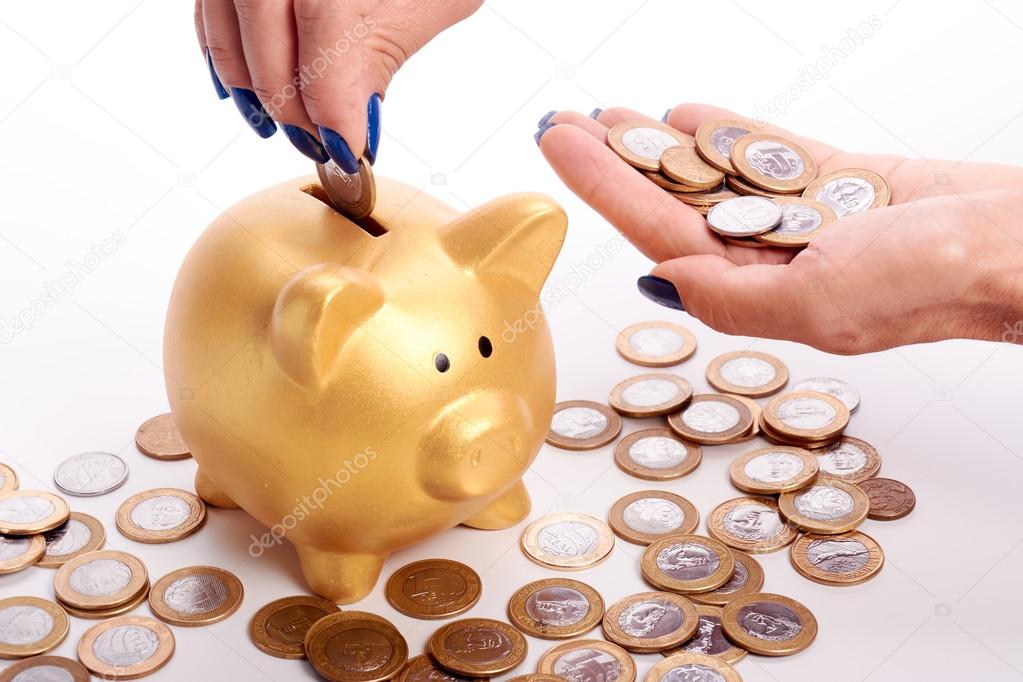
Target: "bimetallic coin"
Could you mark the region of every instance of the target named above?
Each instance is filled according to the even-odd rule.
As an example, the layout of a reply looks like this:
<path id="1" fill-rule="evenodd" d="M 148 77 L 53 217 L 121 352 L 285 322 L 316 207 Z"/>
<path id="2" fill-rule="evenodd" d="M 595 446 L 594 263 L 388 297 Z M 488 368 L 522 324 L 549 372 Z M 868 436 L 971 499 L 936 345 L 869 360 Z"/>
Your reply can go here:
<path id="1" fill-rule="evenodd" d="M 763 585 L 764 579 L 764 571 L 758 562 L 752 557 L 744 552 L 733 549 L 732 553 L 735 560 L 733 574 L 725 584 L 713 591 L 700 593 L 692 593 L 687 595 L 690 600 L 700 604 L 714 605 L 721 606 L 738 597 L 748 594 L 759 592 Z"/>
<path id="2" fill-rule="evenodd" d="M 711 165 L 726 173 L 733 175 L 737 172 L 730 160 L 731 149 L 736 139 L 756 129 L 755 125 L 750 121 L 727 119 L 714 119 L 702 123 L 697 129 L 695 135 L 696 149 L 705 160 Z"/>
<path id="3" fill-rule="evenodd" d="M 46 548 L 46 543 L 43 535 L 31 535 L 33 536 L 12 537 L 0 536 L 0 575 L 14 573 L 37 563 L 42 556 Z"/>
<path id="4" fill-rule="evenodd" d="M 693 389 L 687 380 L 670 373 L 651 373 L 635 376 L 620 382 L 611 390 L 608 401 L 612 408 L 623 415 L 638 418 L 661 416 L 680 408 L 692 397 Z"/>
<path id="5" fill-rule="evenodd" d="M 729 663 L 734 663 L 746 656 L 747 652 L 728 641 L 723 632 L 721 624 L 721 616 L 723 611 L 721 607 L 700 604 L 696 606 L 699 619 L 698 629 L 691 638 L 680 645 L 660 652 L 666 657 L 681 653 L 700 654 L 713 656 Z"/>
<path id="6" fill-rule="evenodd" d="M 591 587 L 579 581 L 559 578 L 552 578 L 531 582 L 515 592 L 508 603 L 508 615 L 512 624 L 527 634 L 544 639 L 560 639 L 578 636 L 598 626 L 604 614 L 604 602 L 598 593 Z"/>
<path id="7" fill-rule="evenodd" d="M 301 595 L 278 599 L 260 608 L 254 616 L 250 625 L 250 636 L 255 646 L 265 653 L 279 658 L 292 659 L 302 659 L 306 657 L 303 642 L 308 631 L 315 622 L 326 616 L 339 612 L 337 605 L 327 600 L 317 597 Z"/>
<path id="8" fill-rule="evenodd" d="M 60 566 L 54 577 L 54 591 L 60 601 L 78 609 L 88 610 L 113 608 L 131 601 L 148 585 L 148 574 L 145 566 L 136 556 L 116 550 L 100 550 L 79 555 Z"/>
<path id="9" fill-rule="evenodd" d="M 325 164 L 317 164 L 317 173 L 323 188 L 332 205 L 340 212 L 352 219 L 360 219 L 369 216 L 375 207 L 376 197 L 375 179 L 370 164 L 363 156 L 359 161 L 357 173 L 351 174 L 345 173 L 334 161 L 329 161 Z"/>
<path id="10" fill-rule="evenodd" d="M 743 491 L 759 494 L 774 494 L 803 488 L 814 480 L 818 473 L 819 465 L 816 457 L 806 449 L 784 446 L 771 446 L 754 450 L 735 460 L 730 466 L 730 478 L 734 486 Z"/>
<path id="11" fill-rule="evenodd" d="M 647 545 L 667 535 L 690 534 L 695 531 L 699 523 L 699 512 L 689 500 L 670 492 L 655 490 L 648 490 L 628 494 L 616 501 L 609 511 L 609 523 L 614 533 L 626 541 L 638 544 Z"/>
<path id="12" fill-rule="evenodd" d="M 722 627 L 727 637 L 738 646 L 755 654 L 771 656 L 782 656 L 796 653 L 808 647 L 816 636 L 818 627 L 815 617 L 805 606 L 793 599 L 780 595 L 768 593 L 756 593 L 736 598 L 724 607 L 722 615 Z"/>
<path id="13" fill-rule="evenodd" d="M 174 422 L 173 414 L 167 413 L 152 418 L 143 423 L 136 432 L 136 445 L 141 452 L 155 459 L 168 460 L 183 459 L 191 456 L 189 449 L 182 439 Z"/>
<path id="14" fill-rule="evenodd" d="M 342 611 L 325 616 L 310 627 L 306 634 L 304 646 L 308 660 L 319 675 L 325 679 L 337 682 L 382 682 L 395 676 L 404 666 L 408 657 L 407 642 L 389 621 L 370 613 L 361 611 Z"/>
<path id="15" fill-rule="evenodd" d="M 723 586 L 732 576 L 734 566 L 734 556 L 727 546 L 714 539 L 697 535 L 676 535 L 661 539 L 648 546 L 642 558 L 642 573 L 647 582 L 659 589 L 679 593 L 707 592 Z"/>
<path id="16" fill-rule="evenodd" d="M 690 206 L 706 215 L 713 206 L 724 201 L 740 196 L 723 185 L 722 187 L 713 189 L 698 193 L 674 193 L 673 196 L 680 201 Z"/>
<path id="17" fill-rule="evenodd" d="M 544 567 L 571 570 L 586 568 L 597 564 L 609 555 L 614 544 L 614 536 L 606 524 L 593 517 L 583 514 L 565 512 L 545 516 L 533 522 L 526 527 L 521 536 L 521 548 L 528 558 Z"/>
<path id="18" fill-rule="evenodd" d="M 773 199 L 754 196 L 741 196 L 720 202 L 712 207 L 707 215 L 707 223 L 714 232 L 729 237 L 749 237 L 769 231 L 776 227 L 782 219 L 782 209 Z"/>
<path id="19" fill-rule="evenodd" d="M 442 668 L 463 675 L 477 677 L 498 675 L 513 669 L 523 661 L 527 652 L 527 641 L 520 632 L 504 622 L 485 618 L 469 618 L 448 623 L 436 631 L 427 644 L 428 652 Z"/>
<path id="20" fill-rule="evenodd" d="M 824 448 L 813 451 L 818 460 L 820 472 L 830 477 L 840 479 L 849 483 L 859 483 L 876 475 L 881 465 L 881 459 L 877 450 L 872 446 L 859 438 L 843 435 L 839 440 Z"/>
<path id="21" fill-rule="evenodd" d="M 70 495 L 86 497 L 103 495 L 120 487 L 128 478 L 128 468 L 123 459 L 111 453 L 99 452 L 85 452 L 73 456 L 61 463 L 54 473 L 54 484 L 63 492 Z"/>
<path id="22" fill-rule="evenodd" d="M 132 611 L 144 603 L 147 599 L 149 594 L 150 587 L 148 580 L 142 590 L 138 595 L 128 602 L 114 607 L 99 609 L 80 609 L 67 604 L 62 601 L 58 598 L 57 603 L 70 615 L 83 619 L 104 620 L 116 616 L 128 613 Z"/>
<path id="23" fill-rule="evenodd" d="M 22 660 L 12 664 L 0 672 L 0 682 L 90 682 L 91 677 L 87 669 L 78 662 L 61 656 L 42 655 Z"/>
<path id="24" fill-rule="evenodd" d="M 784 437 L 807 442 L 836 439 L 848 425 L 850 414 L 845 405 L 836 398 L 828 394 L 806 391 L 785 393 L 775 397 L 765 407 L 763 417 L 764 422 L 770 430 Z"/>
<path id="25" fill-rule="evenodd" d="M 690 653 L 686 652 L 671 655 L 653 666 L 646 675 L 644 682 L 742 682 L 742 678 L 736 670 L 726 661 L 718 657 L 700 653 Z"/>
<path id="26" fill-rule="evenodd" d="M 773 230 L 752 237 L 757 241 L 768 245 L 789 248 L 802 248 L 815 238 L 831 223 L 837 220 L 837 216 L 830 207 L 814 200 L 800 197 L 777 197 L 773 200 L 782 207 L 782 220 Z"/>
<path id="27" fill-rule="evenodd" d="M 690 601 L 679 595 L 667 592 L 644 592 L 627 597 L 609 607 L 603 619 L 603 630 L 606 638 L 629 651 L 640 653 L 658 652 L 671 647 L 677 646 L 692 636 L 700 623 L 696 608 Z"/>
<path id="28" fill-rule="evenodd" d="M 429 655 L 420 655 L 409 659 L 405 666 L 396 678 L 394 682 L 480 682 L 489 678 L 468 677 L 449 672 L 437 666 Z M 556 679 L 551 682 L 564 682 Z M 548 682 L 543 679 L 535 682 Z"/>
<path id="29" fill-rule="evenodd" d="M 756 398 L 766 396 L 779 391 L 788 381 L 789 373 L 786 365 L 779 359 L 769 354 L 757 351 L 746 350 L 726 353 L 713 359 L 707 367 L 706 375 L 708 382 L 716 389 L 722 392 Z"/>
<path id="30" fill-rule="evenodd" d="M 605 405 L 591 401 L 578 400 L 562 402 L 555 405 L 550 430 L 545 440 L 549 444 L 563 449 L 576 450 L 596 449 L 613 441 L 621 431 L 622 421 L 620 415 Z"/>
<path id="31" fill-rule="evenodd" d="M 826 377 L 812 377 L 795 383 L 791 389 L 795 391 L 812 391 L 829 394 L 837 398 L 849 409 L 850 413 L 855 412 L 860 403 L 860 394 L 853 386 L 842 380 Z"/>
<path id="32" fill-rule="evenodd" d="M 388 602 L 398 611 L 413 618 L 430 619 L 444 618 L 463 613 L 476 604 L 481 594 L 481 581 L 479 576 L 472 568 L 459 562 L 443 559 L 428 559 L 411 563 L 397 570 L 388 580 L 385 591 Z"/>
<path id="33" fill-rule="evenodd" d="M 870 503 L 866 494 L 858 486 L 836 479 L 819 476 L 813 485 L 798 491 L 783 493 L 779 499 L 779 507 L 783 517 L 790 523 L 807 532 L 830 535 L 842 533 L 858 527 L 867 516 Z"/>
<path id="34" fill-rule="evenodd" d="M 0 463 L 0 493 L 17 490 L 19 486 L 19 480 L 15 471 L 10 467 L 4 464 Z"/>
<path id="35" fill-rule="evenodd" d="M 669 427 L 681 438 L 703 444 L 722 444 L 743 436 L 753 427 L 753 416 L 749 407 L 743 402 L 734 397 L 722 394 L 701 394 L 693 397 L 688 405 L 680 412 L 669 415 L 668 420 Z"/>
<path id="36" fill-rule="evenodd" d="M 875 576 L 883 566 L 884 556 L 880 546 L 873 538 L 859 531 L 853 531 L 837 535 L 826 535 L 804 534 L 791 546 L 790 559 L 793 567 L 806 578 L 822 584 L 842 586 L 859 584 Z"/>
<path id="37" fill-rule="evenodd" d="M 243 588 L 239 579 L 233 574 L 221 568 L 210 566 L 195 566 L 178 569 L 164 576 L 153 585 L 149 595 L 149 606 L 157 617 L 167 623 L 180 626 L 195 626 L 208 625 L 226 619 L 238 609 L 243 599 Z"/>
<path id="38" fill-rule="evenodd" d="M 508 678 L 507 682 L 566 682 L 566 678 L 556 675 L 552 675 L 537 673 L 529 673 L 527 674 L 519 675 Z"/>
<path id="39" fill-rule="evenodd" d="M 44 554 L 37 565 L 46 568 L 58 568 L 68 561 L 81 555 L 101 549 L 105 542 L 106 537 L 104 527 L 95 517 L 79 512 L 71 512 L 69 519 L 62 525 L 44 534 L 46 546 Z"/>
<path id="40" fill-rule="evenodd" d="M 650 480 L 672 480 L 689 474 L 699 465 L 702 458 L 702 450 L 699 445 L 681 440 L 672 430 L 661 428 L 640 430 L 630 434 L 617 443 L 615 447 L 615 462 L 625 472 L 635 477 Z"/>
<path id="41" fill-rule="evenodd" d="M 33 535 L 46 532 L 63 524 L 69 517 L 70 511 L 66 502 L 58 496 L 48 492 L 19 489 L 0 493 L 0 534 L 15 535 Z"/>
<path id="42" fill-rule="evenodd" d="M 571 641 L 551 648 L 540 657 L 537 667 L 539 673 L 558 676 L 570 682 L 634 682 L 636 675 L 636 668 L 632 657 L 623 649 L 617 645 L 602 640 L 588 639 L 580 639 Z"/>
<path id="43" fill-rule="evenodd" d="M 750 133 L 737 139 L 732 146 L 730 153 L 730 161 L 740 176 L 751 184 L 769 191 L 781 193 L 799 193 L 817 176 L 817 166 L 811 155 L 797 143 L 772 133 Z"/>
<path id="44" fill-rule="evenodd" d="M 660 168 L 662 173 L 669 178 L 692 188 L 707 189 L 720 185 L 724 179 L 723 172 L 705 162 L 698 153 L 694 146 L 677 145 L 664 150 L 660 157 Z"/>
<path id="45" fill-rule="evenodd" d="M 661 188 L 670 192 L 689 193 L 696 193 L 705 191 L 706 188 L 694 187 L 679 183 L 673 180 L 660 172 L 644 171 L 639 171 L 646 177 Z"/>
<path id="46" fill-rule="evenodd" d="M 753 553 L 766 553 L 778 550 L 792 542 L 797 535 L 796 530 L 788 525 L 781 517 L 777 503 L 771 498 L 744 497 L 729 500 L 717 506 L 712 512 L 708 521 L 708 530 L 711 536 L 731 547 Z"/>
<path id="47" fill-rule="evenodd" d="M 607 131 L 607 143 L 624 161 L 641 170 L 656 171 L 660 170 L 660 157 L 665 150 L 678 145 L 693 147 L 696 141 L 690 136 L 667 125 L 650 121 L 632 121 L 618 123 Z"/>
<path id="48" fill-rule="evenodd" d="M 727 187 L 739 195 L 750 196 L 757 196 L 776 200 L 782 197 L 791 197 L 798 195 L 784 194 L 765 190 L 750 184 L 737 176 L 728 176 L 726 183 Z M 751 236 L 750 241 L 755 241 Z"/>
<path id="49" fill-rule="evenodd" d="M 618 334 L 616 341 L 616 349 L 623 358 L 635 364 L 651 367 L 665 367 L 678 364 L 689 358 L 696 350 L 696 338 L 690 331 L 676 324 L 656 321 L 633 324 L 627 327 Z"/>
<path id="50" fill-rule="evenodd" d="M 804 197 L 811 198 L 832 208 L 839 218 L 871 209 L 888 206 L 891 198 L 890 188 L 883 177 L 871 171 L 862 169 L 841 169 L 823 175 L 810 182 L 803 192 Z"/>
<path id="51" fill-rule="evenodd" d="M 60 644 L 66 638 L 69 628 L 69 620 L 66 613 L 54 602 L 30 596 L 19 596 L 0 599 L 0 659 L 17 659 L 46 653 Z"/>
<path id="52" fill-rule="evenodd" d="M 187 537 L 202 527 L 206 517 L 206 507 L 202 500 L 194 494 L 176 488 L 157 488 L 135 494 L 122 503 L 115 514 L 116 526 L 123 535 L 135 541 L 151 544 L 172 542 Z"/>
<path id="53" fill-rule="evenodd" d="M 173 654 L 175 642 L 172 632 L 166 625 L 152 618 L 137 616 L 120 616 L 98 624 L 86 631 L 77 645 L 77 656 L 82 663 L 94 676 L 110 680 L 135 679 L 148 675 L 163 667 Z"/>
<path id="54" fill-rule="evenodd" d="M 878 520 L 893 520 L 905 517 L 915 508 L 916 498 L 914 492 L 908 486 L 901 482 L 890 478 L 871 478 L 860 482 L 856 485 L 867 495 L 869 502 L 868 518 Z"/>

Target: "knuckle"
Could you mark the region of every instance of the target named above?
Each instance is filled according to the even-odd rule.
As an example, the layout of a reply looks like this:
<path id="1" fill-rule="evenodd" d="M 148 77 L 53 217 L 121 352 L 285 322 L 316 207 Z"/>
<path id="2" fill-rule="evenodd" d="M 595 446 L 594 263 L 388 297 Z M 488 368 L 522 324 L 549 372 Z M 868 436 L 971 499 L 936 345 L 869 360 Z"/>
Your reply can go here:
<path id="1" fill-rule="evenodd" d="M 225 41 L 218 36 L 217 32 L 207 30 L 207 45 L 218 74 L 226 86 L 247 86 L 247 68 L 242 55 Z"/>

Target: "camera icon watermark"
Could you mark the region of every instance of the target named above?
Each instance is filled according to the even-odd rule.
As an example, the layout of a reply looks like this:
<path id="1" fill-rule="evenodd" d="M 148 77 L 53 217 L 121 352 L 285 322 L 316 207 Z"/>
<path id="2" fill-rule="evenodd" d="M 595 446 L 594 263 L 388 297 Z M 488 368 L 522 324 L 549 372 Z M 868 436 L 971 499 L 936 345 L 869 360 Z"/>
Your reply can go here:
<path id="1" fill-rule="evenodd" d="M 64 63 L 54 63 L 51 67 L 51 77 L 55 79 L 69 79 L 71 76 L 71 66 Z"/>
<path id="2" fill-rule="evenodd" d="M 195 173 L 189 172 L 183 172 L 178 174 L 177 179 L 177 184 L 182 187 L 194 187 L 197 183 L 197 177 Z"/>
<path id="3" fill-rule="evenodd" d="M 555 68 L 555 77 L 561 79 L 571 79 L 575 78 L 575 66 L 571 64 L 566 64 L 558 64 Z"/>
<path id="4" fill-rule="evenodd" d="M 442 186 L 447 184 L 447 175 L 443 173 L 437 172 L 430 175 L 430 184 L 434 186 Z"/>

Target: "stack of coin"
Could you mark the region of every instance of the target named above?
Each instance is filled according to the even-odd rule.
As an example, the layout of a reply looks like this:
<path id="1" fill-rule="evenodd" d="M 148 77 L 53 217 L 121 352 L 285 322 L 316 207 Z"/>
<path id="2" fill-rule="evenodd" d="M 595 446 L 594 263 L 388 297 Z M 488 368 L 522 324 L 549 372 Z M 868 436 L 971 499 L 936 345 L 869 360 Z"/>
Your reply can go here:
<path id="1" fill-rule="evenodd" d="M 124 552 L 113 550 L 99 550 L 78 555 L 64 563 L 56 572 L 53 583 L 57 601 L 66 611 L 80 618 L 101 619 L 129 612 L 145 601 L 149 593 L 150 584 L 146 567 L 137 557 Z"/>
<path id="2" fill-rule="evenodd" d="M 705 445 L 720 445 L 741 442 L 753 437 L 762 426 L 762 420 L 759 420 L 760 406 L 749 397 L 724 394 L 709 393 L 695 395 L 681 411 L 668 416 L 669 428 L 682 439 Z"/>
<path id="3" fill-rule="evenodd" d="M 779 395 L 770 401 L 764 409 L 760 422 L 761 432 L 770 440 L 780 444 L 800 447 L 806 449 L 817 449 L 825 447 L 836 441 L 843 433 L 849 422 L 850 413 L 845 404 L 830 394 L 807 391 L 797 391 Z"/>

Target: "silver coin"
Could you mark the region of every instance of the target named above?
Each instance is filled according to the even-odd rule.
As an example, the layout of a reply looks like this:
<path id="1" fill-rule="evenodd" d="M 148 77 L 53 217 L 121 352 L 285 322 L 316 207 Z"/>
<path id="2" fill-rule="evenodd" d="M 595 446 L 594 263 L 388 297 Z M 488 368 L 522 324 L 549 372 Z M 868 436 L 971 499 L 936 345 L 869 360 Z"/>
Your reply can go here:
<path id="1" fill-rule="evenodd" d="M 767 541 L 777 536 L 785 530 L 785 525 L 776 511 L 762 504 L 741 504 L 727 513 L 723 520 L 724 529 L 735 538 L 751 541 Z"/>
<path id="2" fill-rule="evenodd" d="M 720 567 L 721 558 L 716 551 L 701 544 L 691 543 L 677 543 L 664 548 L 659 552 L 656 558 L 656 564 L 663 573 L 677 580 L 698 580 L 714 574 Z"/>
<path id="3" fill-rule="evenodd" d="M 48 499 L 31 495 L 22 495 L 24 496 L 13 497 L 0 501 L 0 521 L 19 525 L 35 523 L 52 515 L 55 511 L 54 504 Z"/>
<path id="4" fill-rule="evenodd" d="M 99 452 L 86 452 L 72 456 L 60 464 L 54 473 L 54 481 L 57 487 L 66 494 L 85 497 L 103 495 L 120 487 L 128 478 L 128 468 L 123 459 L 111 453 Z"/>
<path id="5" fill-rule="evenodd" d="M 753 602 L 740 608 L 737 617 L 738 623 L 746 633 L 759 639 L 770 641 L 785 641 L 793 638 L 801 632 L 803 628 L 801 619 L 796 613 L 786 606 L 771 602 Z"/>
<path id="6" fill-rule="evenodd" d="M 730 158 L 731 149 L 736 139 L 750 132 L 743 128 L 732 126 L 724 126 L 714 129 L 711 134 L 710 140 L 715 149 L 726 158 Z"/>
<path id="7" fill-rule="evenodd" d="M 768 232 L 777 226 L 782 218 L 782 207 L 770 198 L 755 196 L 740 196 L 723 201 L 715 205 L 709 212 L 706 219 L 711 229 L 720 234 L 733 237 L 747 237 Z"/>
<path id="8" fill-rule="evenodd" d="M 666 469 L 674 467 L 681 463 L 688 455 L 686 448 L 677 440 L 661 436 L 639 438 L 629 449 L 629 458 L 643 467 L 655 469 Z"/>
<path id="9" fill-rule="evenodd" d="M 661 379 L 652 379 L 635 382 L 622 391 L 622 398 L 627 404 L 638 407 L 649 407 L 666 403 L 672 400 L 679 394 L 680 388 L 675 382 Z"/>
<path id="10" fill-rule="evenodd" d="M 577 406 L 563 409 L 554 414 L 551 424 L 551 430 L 561 436 L 568 438 L 584 439 L 593 437 L 603 432 L 608 427 L 608 421 L 606 416 L 597 410 L 590 408 Z"/>
<path id="11" fill-rule="evenodd" d="M 44 610 L 34 605 L 13 605 L 0 610 L 0 642 L 13 646 L 23 646 L 39 641 L 48 635 L 54 627 L 53 618 Z"/>
<path id="12" fill-rule="evenodd" d="M 4 562 L 12 560 L 22 556 L 28 551 L 31 544 L 30 537 L 16 537 L 0 536 L 0 562 Z"/>
<path id="13" fill-rule="evenodd" d="M 725 594 L 737 591 L 746 585 L 749 579 L 749 574 L 747 568 L 742 562 L 737 560 L 734 564 L 734 568 L 733 573 L 728 582 L 714 592 L 720 594 Z"/>
<path id="14" fill-rule="evenodd" d="M 780 180 L 790 180 L 798 177 L 804 172 L 805 168 L 802 158 L 796 152 L 786 145 L 772 140 L 759 140 L 747 146 L 745 153 L 746 160 L 753 169 L 766 176 Z"/>
<path id="15" fill-rule="evenodd" d="M 868 210 L 875 200 L 876 194 L 872 185 L 867 181 L 857 177 L 849 176 L 841 176 L 824 183 L 813 198 L 833 209 L 839 218 Z"/>
<path id="16" fill-rule="evenodd" d="M 681 645 L 686 652 L 693 653 L 701 653 L 709 655 L 716 655 L 728 650 L 732 647 L 731 643 L 726 639 L 723 633 L 720 620 L 717 616 L 709 615 L 700 615 L 698 629 L 691 639 Z"/>
<path id="17" fill-rule="evenodd" d="M 825 521 L 835 520 L 848 515 L 854 510 L 855 502 L 850 494 L 845 491 L 828 485 L 815 485 L 797 495 L 793 501 L 795 509 L 803 516 L 813 519 Z"/>
<path id="18" fill-rule="evenodd" d="M 640 638 L 656 638 L 672 633 L 681 626 L 685 618 L 680 608 L 675 604 L 662 599 L 655 598 L 633 604 L 623 609 L 618 618 L 618 625 L 628 636 Z"/>
<path id="19" fill-rule="evenodd" d="M 11 682 L 75 682 L 74 676 L 67 670 L 58 666 L 50 665 L 36 665 L 19 673 L 12 678 Z"/>
<path id="20" fill-rule="evenodd" d="M 683 346 L 685 342 L 682 336 L 672 330 L 659 327 L 648 327 L 639 330 L 629 336 L 629 343 L 632 348 L 639 353 L 653 358 L 666 356 L 678 352 Z"/>
<path id="21" fill-rule="evenodd" d="M 72 518 L 60 527 L 48 532 L 44 536 L 47 544 L 45 553 L 49 557 L 58 557 L 68 555 L 78 551 L 86 545 L 92 538 L 92 533 L 89 527 L 76 519 Z"/>
<path id="22" fill-rule="evenodd" d="M 740 420 L 740 414 L 736 408 L 729 404 L 712 400 L 703 400 L 693 404 L 682 412 L 681 417 L 684 424 L 693 430 L 705 433 L 719 433 L 724 432 L 736 426 Z"/>
<path id="23" fill-rule="evenodd" d="M 825 401 L 812 397 L 801 397 L 785 401 L 779 406 L 778 413 L 779 418 L 785 425 L 795 429 L 808 430 L 823 428 L 834 422 L 837 416 L 837 412 L 833 406 Z"/>
<path id="24" fill-rule="evenodd" d="M 858 390 L 846 382 L 838 379 L 826 377 L 812 377 L 798 382 L 792 387 L 792 391 L 810 391 L 819 392 L 831 395 L 836 398 L 846 406 L 852 413 L 858 408 L 861 399 Z"/>
<path id="25" fill-rule="evenodd" d="M 755 481 L 766 483 L 777 483 L 789 480 L 801 473 L 804 468 L 803 460 L 793 454 L 785 452 L 769 452 L 755 457 L 747 462 L 743 469 L 745 475 Z"/>
<path id="26" fill-rule="evenodd" d="M 126 667 L 133 666 L 143 663 L 152 657 L 158 649 L 159 643 L 158 635 L 150 629 L 137 625 L 121 625 L 105 631 L 98 636 L 93 644 L 93 654 L 100 660 L 108 665 Z"/>
<path id="27" fill-rule="evenodd" d="M 723 363 L 720 368 L 720 374 L 728 383 L 748 388 L 753 388 L 763 386 L 774 380 L 776 375 L 776 370 L 770 363 L 760 358 L 748 356 L 738 356 Z"/>
<path id="28" fill-rule="evenodd" d="M 842 440 L 830 446 L 823 454 L 817 456 L 820 470 L 825 473 L 845 477 L 853 476 L 867 466 L 870 457 L 852 441 Z"/>
<path id="29" fill-rule="evenodd" d="M 570 682 L 617 682 L 622 673 L 620 662 L 612 654 L 596 649 L 582 648 L 570 651 L 558 657 L 553 666 L 554 674 L 564 678 Z"/>
<path id="30" fill-rule="evenodd" d="M 72 589 L 80 594 L 90 596 L 105 596 L 118 592 L 130 583 L 134 574 L 128 565 L 118 560 L 112 559 L 97 559 L 83 564 L 72 571 L 69 577 L 69 583 Z"/>
<path id="31" fill-rule="evenodd" d="M 685 663 L 671 669 L 662 674 L 658 682 L 726 682 L 724 676 L 719 672 L 712 668 L 701 664 L 691 663 Z"/>
<path id="32" fill-rule="evenodd" d="M 585 523 L 577 521 L 561 521 L 541 528 L 537 536 L 537 544 L 545 553 L 559 557 L 581 557 L 597 548 L 600 539 L 597 530 Z"/>
<path id="33" fill-rule="evenodd" d="M 668 148 L 679 145 L 678 139 L 666 132 L 656 128 L 636 127 L 628 130 L 622 135 L 622 144 L 631 152 L 639 156 L 653 160 L 659 160 L 663 152 Z"/>
<path id="34" fill-rule="evenodd" d="M 164 599 L 171 608 L 180 613 L 195 615 L 212 611 L 224 603 L 229 594 L 228 588 L 220 578 L 214 575 L 201 574 L 181 578 L 171 583 L 164 592 Z"/>
<path id="35" fill-rule="evenodd" d="M 817 540 L 810 543 L 806 550 L 807 557 L 811 564 L 826 571 L 834 573 L 848 573 L 860 570 L 870 560 L 870 553 L 867 547 L 857 540 L 850 538 L 833 538 L 835 539 Z"/>
<path id="36" fill-rule="evenodd" d="M 131 509 L 130 517 L 133 523 L 143 529 L 153 531 L 167 530 L 179 526 L 189 518 L 191 513 L 191 508 L 187 501 L 174 495 L 161 495 L 142 500 Z"/>
<path id="37" fill-rule="evenodd" d="M 638 499 L 627 505 L 623 512 L 623 519 L 630 528 L 638 532 L 654 535 L 665 534 L 679 527 L 684 519 L 684 511 L 675 503 L 667 499 L 650 497 Z"/>
<path id="38" fill-rule="evenodd" d="M 590 603 L 582 593 L 572 588 L 561 586 L 544 587 L 530 594 L 525 603 L 525 611 L 535 622 L 558 627 L 570 626 L 580 621 L 590 611 Z"/>
<path id="39" fill-rule="evenodd" d="M 824 222 L 824 216 L 815 208 L 807 204 L 784 204 L 782 208 L 783 214 L 781 222 L 772 232 L 779 235 L 798 237 L 812 232 L 818 229 Z"/>

